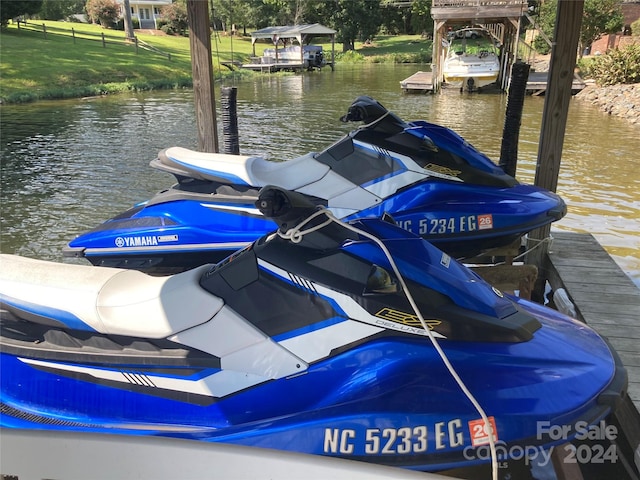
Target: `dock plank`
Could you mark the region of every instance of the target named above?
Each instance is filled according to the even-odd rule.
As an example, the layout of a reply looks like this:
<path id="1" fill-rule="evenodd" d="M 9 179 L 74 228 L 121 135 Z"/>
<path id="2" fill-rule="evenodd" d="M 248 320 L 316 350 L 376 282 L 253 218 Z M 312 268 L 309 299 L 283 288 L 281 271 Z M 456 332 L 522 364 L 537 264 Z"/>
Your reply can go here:
<path id="1" fill-rule="evenodd" d="M 616 414 L 632 445 L 638 445 L 640 433 L 640 290 L 607 253 L 592 235 L 555 230 L 551 232 L 554 239 L 548 254 L 548 280 L 553 289 L 564 288 L 576 306 L 578 318 L 607 338 L 620 357 L 627 370 L 629 380 L 628 397 Z"/>

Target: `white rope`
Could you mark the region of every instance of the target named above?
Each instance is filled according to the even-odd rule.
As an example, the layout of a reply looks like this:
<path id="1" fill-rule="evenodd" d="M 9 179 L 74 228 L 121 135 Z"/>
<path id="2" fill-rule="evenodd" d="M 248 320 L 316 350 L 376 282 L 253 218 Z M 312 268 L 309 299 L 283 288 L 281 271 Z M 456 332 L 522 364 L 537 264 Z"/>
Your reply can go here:
<path id="1" fill-rule="evenodd" d="M 469 400 L 481 416 L 488 436 L 491 455 L 492 475 L 493 480 L 498 480 L 498 461 L 493 429 L 484 410 L 466 386 L 458 374 L 426 323 L 388 249 L 380 239 L 347 223 L 340 220 L 324 207 L 320 206 L 318 211 L 313 214 L 296 226 L 280 236 L 284 238 L 289 238 L 296 243 L 299 243 L 304 235 L 327 225 L 333 221 L 350 230 L 371 240 L 379 246 L 389 261 L 392 268 L 398 279 L 409 302 L 431 342 L 449 372 Z M 304 224 L 324 213 L 329 219 L 318 226 L 305 230 L 299 230 Z"/>
<path id="2" fill-rule="evenodd" d="M 535 239 L 527 237 L 527 242 L 537 242 L 533 246 L 521 254 L 513 258 L 513 260 L 517 260 L 525 256 L 543 245 L 548 243 L 550 247 L 553 241 L 553 237 L 550 235 L 542 239 Z"/>
<path id="3" fill-rule="evenodd" d="M 369 128 L 377 123 L 378 123 L 387 116 L 390 115 L 390 111 L 386 111 L 383 115 L 367 124 L 364 124 L 357 128 L 358 131 L 361 130 Z"/>
<path id="4" fill-rule="evenodd" d="M 520 254 L 512 258 L 512 261 L 516 261 L 524 257 L 533 251 L 546 243 L 548 243 L 550 247 L 555 239 L 550 235 L 542 239 L 535 239 L 527 237 L 527 242 L 537 242 L 532 247 Z M 494 265 L 503 265 L 507 262 L 499 262 Z"/>
<path id="5" fill-rule="evenodd" d="M 328 212 L 328 211 L 321 208 L 294 227 L 290 229 L 285 233 L 281 233 L 278 229 L 278 235 L 283 238 L 291 241 L 294 243 L 298 243 L 302 240 L 303 236 L 314 231 L 316 231 L 332 223 L 333 219 L 330 217 L 324 222 L 314 227 L 312 227 L 306 230 L 301 230 L 302 227 L 313 219 L 319 216 Z"/>

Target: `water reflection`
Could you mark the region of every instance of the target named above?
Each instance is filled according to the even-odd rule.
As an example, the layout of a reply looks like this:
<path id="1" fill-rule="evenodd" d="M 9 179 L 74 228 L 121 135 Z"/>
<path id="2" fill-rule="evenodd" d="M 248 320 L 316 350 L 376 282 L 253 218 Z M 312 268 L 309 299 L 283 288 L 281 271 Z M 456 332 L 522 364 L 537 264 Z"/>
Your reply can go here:
<path id="1" fill-rule="evenodd" d="M 62 261 L 60 249 L 75 235 L 86 230 L 172 183 L 172 177 L 149 168 L 148 163 L 162 148 L 174 145 L 197 147 L 192 91 L 175 91 L 9 106 L 0 108 L 1 210 L 0 251 Z M 367 65 L 363 66 L 339 66 L 335 72 L 324 71 L 292 76 L 265 75 L 238 84 L 238 118 L 241 153 L 287 159 L 326 147 L 355 126 L 338 122 L 352 101 L 361 94 L 371 95 L 405 119 L 421 119 L 449 126 L 496 161 L 499 157 L 507 96 L 498 94 L 469 95 L 451 91 L 438 95 L 403 95 L 399 83 L 418 69 L 414 66 Z M 571 101 L 558 190 L 569 204 L 569 214 L 554 227 L 593 233 L 640 285 L 640 166 L 637 153 L 640 149 L 637 128 L 626 124 L 622 119 L 605 115 L 592 106 Z M 528 97 L 525 102 L 520 135 L 517 177 L 524 182 L 533 183 L 544 98 Z"/>

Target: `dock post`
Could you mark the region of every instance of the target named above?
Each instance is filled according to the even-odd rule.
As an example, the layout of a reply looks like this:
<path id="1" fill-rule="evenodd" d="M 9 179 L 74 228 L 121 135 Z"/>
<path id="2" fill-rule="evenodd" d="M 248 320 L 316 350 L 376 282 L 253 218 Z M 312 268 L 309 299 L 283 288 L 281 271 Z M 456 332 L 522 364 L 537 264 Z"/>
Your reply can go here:
<path id="1" fill-rule="evenodd" d="M 553 46 L 551 52 L 549 75 L 549 87 L 546 92 L 542 118 L 541 132 L 534 184 L 554 192 L 556 191 L 560 166 L 562 150 L 572 86 L 573 72 L 575 67 L 578 41 L 584 7 L 584 0 L 558 2 Z M 542 303 L 544 299 L 544 291 L 547 275 L 544 267 L 548 249 L 547 240 L 550 236 L 550 225 L 548 224 L 529 233 L 527 245 L 527 250 L 534 249 L 527 255 L 526 262 L 536 264 L 543 274 L 539 276 L 534 290 L 533 299 Z"/>
<path id="2" fill-rule="evenodd" d="M 240 153 L 238 132 L 237 111 L 237 87 L 222 87 L 221 92 L 221 108 L 222 122 L 223 144 L 223 153 L 237 155 Z"/>
<path id="3" fill-rule="evenodd" d="M 499 165 L 507 174 L 515 177 L 517 166 L 518 144 L 522 113 L 527 81 L 530 67 L 527 63 L 517 62 L 513 65 L 512 70 L 504 124 Z"/>
<path id="4" fill-rule="evenodd" d="M 188 20 L 194 96 L 196 111 L 196 125 L 198 133 L 198 150 L 204 152 L 219 152 L 215 102 L 215 95 L 213 85 L 213 72 L 208 3 L 200 0 L 187 0 L 187 12 Z"/>

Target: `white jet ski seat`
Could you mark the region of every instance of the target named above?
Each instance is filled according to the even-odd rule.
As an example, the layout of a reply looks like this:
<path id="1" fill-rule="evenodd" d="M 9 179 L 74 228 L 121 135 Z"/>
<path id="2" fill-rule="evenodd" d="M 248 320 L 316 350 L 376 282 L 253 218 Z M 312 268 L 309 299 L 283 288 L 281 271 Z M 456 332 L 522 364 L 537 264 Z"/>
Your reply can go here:
<path id="1" fill-rule="evenodd" d="M 207 265 L 172 276 L 154 277 L 138 271 L 104 267 L 65 264 L 22 257 L 16 255 L 0 254 L 0 299 L 3 303 L 26 310 L 40 316 L 58 319 L 70 328 L 96 331 L 101 333 L 158 339 L 167 337 L 208 321 L 223 307 L 224 301 L 200 288 L 199 279 Z M 32 299 L 39 299 L 35 305 Z"/>
<path id="2" fill-rule="evenodd" d="M 313 152 L 292 160 L 279 162 L 268 160 L 262 157 L 199 152 L 181 147 L 170 147 L 159 152 L 158 157 L 149 163 L 153 167 L 168 172 L 180 177 L 211 181 L 224 184 L 260 187 L 272 184 L 276 184 L 288 190 L 295 190 L 311 183 L 316 182 L 325 176 L 329 172 L 330 167 L 315 160 Z"/>

